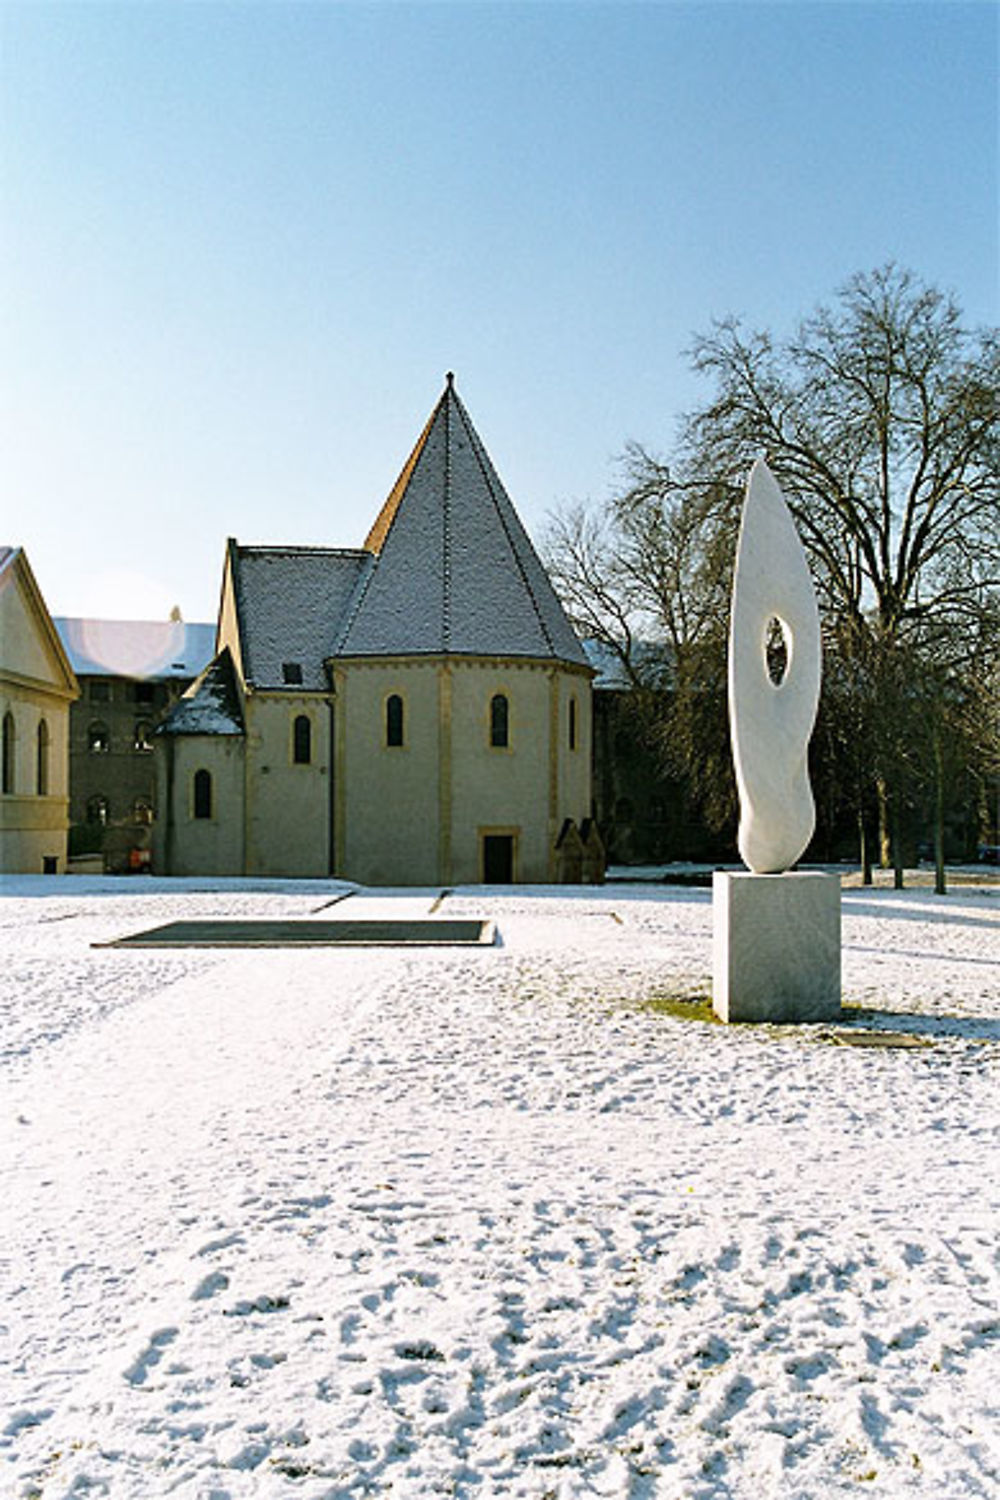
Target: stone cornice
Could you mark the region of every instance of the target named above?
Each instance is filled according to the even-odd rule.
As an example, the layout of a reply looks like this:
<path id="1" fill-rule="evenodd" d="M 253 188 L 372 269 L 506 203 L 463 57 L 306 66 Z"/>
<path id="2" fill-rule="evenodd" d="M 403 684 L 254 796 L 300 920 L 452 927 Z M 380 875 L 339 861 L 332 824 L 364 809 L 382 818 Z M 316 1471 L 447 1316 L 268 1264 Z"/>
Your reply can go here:
<path id="1" fill-rule="evenodd" d="M 67 703 L 73 703 L 79 696 L 79 692 L 44 680 L 35 678 L 3 667 L 0 671 L 0 686 L 9 686 L 39 698 L 54 699 Z"/>
<path id="2" fill-rule="evenodd" d="M 383 655 L 337 656 L 325 659 L 327 670 L 361 667 L 404 669 L 412 667 L 446 665 L 454 669 L 472 667 L 494 670 L 539 669 L 547 672 L 561 671 L 592 681 L 597 674 L 593 667 L 550 657 L 502 656 L 452 653 L 428 653 L 411 655 L 389 654 Z"/>

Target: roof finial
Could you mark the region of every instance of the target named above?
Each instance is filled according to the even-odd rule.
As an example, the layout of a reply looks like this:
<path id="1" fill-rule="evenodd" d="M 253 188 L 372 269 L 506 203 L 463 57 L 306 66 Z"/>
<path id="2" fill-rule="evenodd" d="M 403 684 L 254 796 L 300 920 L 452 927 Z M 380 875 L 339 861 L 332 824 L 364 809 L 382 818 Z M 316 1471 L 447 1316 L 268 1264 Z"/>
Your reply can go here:
<path id="1" fill-rule="evenodd" d="M 453 389 L 455 379 L 454 372 L 448 371 L 446 374 L 446 382 L 449 389 Z"/>

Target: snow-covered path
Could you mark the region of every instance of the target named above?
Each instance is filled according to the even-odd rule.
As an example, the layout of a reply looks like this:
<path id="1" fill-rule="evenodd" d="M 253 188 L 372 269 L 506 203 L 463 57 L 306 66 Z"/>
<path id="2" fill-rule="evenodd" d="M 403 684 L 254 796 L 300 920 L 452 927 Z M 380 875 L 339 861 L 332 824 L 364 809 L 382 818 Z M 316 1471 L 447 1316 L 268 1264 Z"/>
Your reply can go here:
<path id="1" fill-rule="evenodd" d="M 494 917 L 501 942 L 492 950 L 123 951 L 89 945 L 182 916 L 311 916 L 337 889 L 303 884 L 187 890 L 178 882 L 23 881 L 0 904 L 4 952 L 0 1493 L 16 1496 L 209 1497 L 625 1496 L 696 1500 L 853 1495 L 956 1497 L 1000 1494 L 1000 1182 L 997 1168 L 1000 924 L 996 892 L 845 892 L 845 1000 L 867 1007 L 860 1020 L 929 1043 L 912 1049 L 837 1046 L 819 1029 L 722 1028 L 641 1003 L 706 993 L 710 960 L 710 894 L 649 887 L 451 893 L 439 914 Z M 359 893 L 323 915 L 426 915 L 440 893 Z"/>

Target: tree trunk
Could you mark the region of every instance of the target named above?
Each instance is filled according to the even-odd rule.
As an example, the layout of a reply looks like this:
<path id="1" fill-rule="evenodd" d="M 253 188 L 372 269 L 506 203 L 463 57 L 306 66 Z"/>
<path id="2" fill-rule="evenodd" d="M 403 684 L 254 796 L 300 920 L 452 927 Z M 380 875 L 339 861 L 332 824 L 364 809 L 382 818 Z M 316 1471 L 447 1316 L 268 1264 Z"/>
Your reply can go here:
<path id="1" fill-rule="evenodd" d="M 944 858 L 944 783 L 943 760 L 939 733 L 935 733 L 933 741 L 935 769 L 935 806 L 934 829 L 935 867 L 935 893 L 941 895 L 947 894 Z"/>
<path id="2" fill-rule="evenodd" d="M 863 886 L 872 886 L 872 865 L 867 833 L 863 802 L 860 798 L 857 816 L 860 862 Z"/>
<path id="3" fill-rule="evenodd" d="M 893 798 L 890 805 L 890 815 L 892 854 L 895 889 L 903 889 L 904 883 L 901 831 L 901 817 L 898 799 Z"/>
<path id="4" fill-rule="evenodd" d="M 886 783 L 883 777 L 879 776 L 876 781 L 878 821 L 879 867 L 884 870 L 890 869 L 891 864 L 891 844 L 889 822 L 888 793 Z"/>

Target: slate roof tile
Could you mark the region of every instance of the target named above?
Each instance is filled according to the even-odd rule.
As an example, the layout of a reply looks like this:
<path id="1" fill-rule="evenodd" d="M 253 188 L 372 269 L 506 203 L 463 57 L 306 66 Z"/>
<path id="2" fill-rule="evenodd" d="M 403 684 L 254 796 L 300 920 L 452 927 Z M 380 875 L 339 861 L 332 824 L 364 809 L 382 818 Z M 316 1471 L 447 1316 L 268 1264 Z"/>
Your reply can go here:
<path id="1" fill-rule="evenodd" d="M 244 671 L 248 684 L 261 689 L 275 689 L 287 686 L 283 669 L 286 662 L 302 665 L 301 687 L 322 692 L 328 685 L 323 662 L 332 655 L 337 636 L 359 580 L 372 565 L 372 555 L 360 550 L 296 547 L 256 547 L 236 545 L 235 550 L 235 577 Z"/>
<path id="2" fill-rule="evenodd" d="M 224 648 L 189 687 L 154 733 L 166 735 L 241 735 L 246 731 L 238 676 L 229 648 Z"/>
<path id="3" fill-rule="evenodd" d="M 338 644 L 337 655 L 348 656 L 445 653 L 552 658 L 584 665 L 588 662 L 450 377 L 445 390 L 365 544 L 378 555 Z"/>

